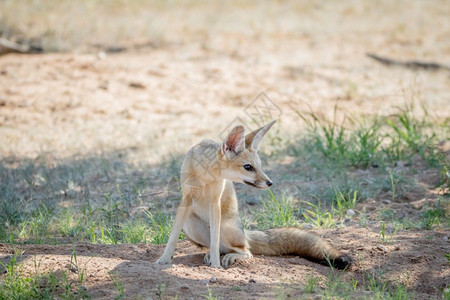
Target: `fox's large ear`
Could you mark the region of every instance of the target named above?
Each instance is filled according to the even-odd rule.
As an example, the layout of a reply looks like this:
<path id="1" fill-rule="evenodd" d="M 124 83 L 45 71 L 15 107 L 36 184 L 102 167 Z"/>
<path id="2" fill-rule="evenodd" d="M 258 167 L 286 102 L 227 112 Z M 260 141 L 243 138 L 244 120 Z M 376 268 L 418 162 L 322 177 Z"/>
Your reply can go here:
<path id="1" fill-rule="evenodd" d="M 244 128 L 242 125 L 238 125 L 232 129 L 223 143 L 221 147 L 221 150 L 222 154 L 226 154 L 230 156 L 236 155 L 238 154 L 245 149 L 245 143 Z"/>
<path id="2" fill-rule="evenodd" d="M 247 149 L 251 149 L 255 151 L 259 151 L 259 146 L 263 137 L 264 137 L 269 130 L 276 121 L 275 119 L 264 126 L 250 133 L 245 136 L 245 141 L 246 147 Z"/>

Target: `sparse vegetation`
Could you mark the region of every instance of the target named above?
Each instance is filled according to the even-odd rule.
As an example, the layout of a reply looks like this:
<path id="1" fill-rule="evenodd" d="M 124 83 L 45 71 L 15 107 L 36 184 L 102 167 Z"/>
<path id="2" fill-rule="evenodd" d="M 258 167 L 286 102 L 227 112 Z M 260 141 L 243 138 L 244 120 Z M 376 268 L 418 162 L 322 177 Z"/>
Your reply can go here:
<path id="1" fill-rule="evenodd" d="M 52 299 L 58 297 L 70 299 L 77 297 L 84 298 L 90 298 L 83 284 L 84 278 L 84 270 L 80 270 L 77 262 L 75 252 L 72 256 L 73 260 L 67 269 L 48 273 L 43 273 L 39 271 L 40 263 L 34 260 L 35 273 L 31 275 L 25 275 L 23 271 L 23 265 L 20 261 L 23 255 L 22 253 L 16 253 L 8 258 L 7 263 L 0 262 L 0 267 L 3 267 L 6 274 L 0 284 L 0 299 Z M 77 279 L 70 273 L 78 273 Z"/>
<path id="2" fill-rule="evenodd" d="M 448 62 L 448 46 L 450 6 L 444 1 L 417 1 L 409 11 L 401 1 L 276 1 L 248 2 L 194 1 L 90 0 L 70 1 L 0 0 L 0 37 L 43 51 L 35 55 L 4 54 L 0 45 L 0 285 L 0 299 L 86 299 L 94 289 L 103 298 L 248 298 L 278 298 L 370 299 L 449 298 L 448 273 L 441 265 L 450 259 L 448 251 L 450 172 L 449 153 L 450 127 L 447 72 L 384 66 L 364 57 L 364 51 L 379 49 L 393 58 Z M 269 192 L 236 185 L 244 229 L 293 226 L 314 231 L 354 258 L 357 268 L 341 273 L 292 256 L 284 259 L 256 256 L 252 262 L 238 262 L 229 270 L 210 270 L 200 265 L 203 248 L 194 253 L 178 248 L 174 268 L 158 270 L 152 263 L 167 241 L 180 195 L 179 168 L 187 147 L 207 137 L 219 141 L 219 135 L 234 119 L 252 130 L 258 121 L 250 103 L 262 89 L 274 105 L 256 107 L 260 114 L 278 120 L 261 147 L 262 161 L 274 183 Z M 196 280 L 196 273 L 211 276 L 212 272 L 220 284 Z M 408 269 L 418 284 L 410 284 L 400 268 Z M 145 282 L 136 293 L 131 286 Z"/>
<path id="3" fill-rule="evenodd" d="M 316 286 L 319 280 L 320 279 L 316 277 L 312 274 L 308 277 L 307 282 L 304 288 L 305 293 L 313 293 L 316 289 L 317 288 Z"/>
<path id="4" fill-rule="evenodd" d="M 433 167 L 445 165 L 445 158 L 440 155 L 435 146 L 436 142 L 436 125 L 425 121 L 428 116 L 427 112 L 424 108 L 425 116 L 421 121 L 412 116 L 412 105 L 404 107 L 398 114 L 388 118 L 373 117 L 371 123 L 367 122 L 357 125 L 355 129 L 350 129 L 350 119 L 346 115 L 339 123 L 337 115 L 337 105 L 334 110 L 334 117 L 331 121 L 320 117 L 313 112 L 305 113 L 296 111 L 297 115 L 305 122 L 308 130 L 308 135 L 304 143 L 308 149 L 314 153 L 323 155 L 333 166 L 366 168 L 373 166 L 388 166 L 400 161 L 411 161 L 413 155 L 418 154 Z"/>
<path id="5" fill-rule="evenodd" d="M 393 229 L 390 229 L 386 228 L 386 223 L 382 221 L 381 226 L 380 235 L 380 239 L 385 243 L 389 243 L 393 242 L 395 235 L 399 229 L 400 225 L 399 224 L 395 224 Z"/>
<path id="6" fill-rule="evenodd" d="M 335 214 L 340 217 L 344 217 L 348 209 L 353 209 L 356 205 L 356 201 L 358 196 L 358 192 L 357 190 L 344 192 L 339 190 L 335 190 L 335 198 L 332 204 L 332 209 Z"/>
<path id="7" fill-rule="evenodd" d="M 115 273 L 110 273 L 110 276 L 113 283 L 115 287 L 117 294 L 115 297 L 116 300 L 121 299 L 123 298 L 125 293 L 124 286 L 119 274 Z"/>
<path id="8" fill-rule="evenodd" d="M 304 217 L 306 222 L 314 225 L 318 227 L 324 227 L 326 228 L 335 226 L 336 222 L 331 213 L 326 209 L 322 208 L 321 203 L 319 200 L 316 204 L 308 202 L 305 201 L 304 203 L 309 206 L 309 209 L 305 209 L 303 213 L 303 217 Z"/>
<path id="9" fill-rule="evenodd" d="M 203 295 L 204 298 L 208 300 L 218 300 L 219 298 L 218 296 L 214 295 L 213 290 L 211 287 L 208 287 L 208 293 L 207 295 Z"/>
<path id="10" fill-rule="evenodd" d="M 370 273 L 365 274 L 361 282 L 359 282 L 353 278 L 350 280 L 344 280 L 343 277 L 344 273 L 333 271 L 328 275 L 326 279 L 310 276 L 305 287 L 305 293 L 315 293 L 326 299 L 352 299 L 358 297 L 363 289 L 364 291 L 365 299 L 411 299 L 412 295 L 408 291 L 403 283 L 393 283 L 383 279 L 378 275 Z M 318 282 L 322 282 L 321 286 Z"/>
<path id="11" fill-rule="evenodd" d="M 258 228 L 265 229 L 270 228 L 283 227 L 298 226 L 299 222 L 296 217 L 296 210 L 294 207 L 293 198 L 286 196 L 276 197 L 270 189 L 269 194 L 267 199 L 262 199 L 262 208 L 256 216 L 256 219 L 258 224 Z"/>
<path id="12" fill-rule="evenodd" d="M 421 214 L 422 219 L 420 223 L 420 227 L 424 229 L 429 230 L 435 227 L 440 227 L 445 224 L 445 227 L 450 227 L 450 220 L 444 208 L 443 209 L 443 204 L 440 204 L 444 201 L 439 201 L 441 202 L 436 202 L 436 206 L 433 208 L 428 208 L 430 207 L 425 208 Z M 448 203 L 448 199 L 446 202 Z"/>

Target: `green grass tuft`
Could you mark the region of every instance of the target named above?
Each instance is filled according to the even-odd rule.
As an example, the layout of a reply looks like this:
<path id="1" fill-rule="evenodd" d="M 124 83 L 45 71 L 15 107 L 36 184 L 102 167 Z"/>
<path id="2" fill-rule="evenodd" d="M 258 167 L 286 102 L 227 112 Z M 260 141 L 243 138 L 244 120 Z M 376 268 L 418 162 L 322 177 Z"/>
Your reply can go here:
<path id="1" fill-rule="evenodd" d="M 258 213 L 256 216 L 256 219 L 259 229 L 263 229 L 279 227 L 283 227 L 298 226 L 299 223 L 295 216 L 297 210 L 294 208 L 293 199 L 284 195 L 278 198 L 273 194 L 272 190 L 269 189 L 269 195 L 266 199 L 262 199 L 262 204 L 263 208 Z"/>
<path id="2" fill-rule="evenodd" d="M 358 191 L 356 190 L 352 190 L 346 191 L 344 192 L 338 189 L 335 189 L 335 196 L 334 200 L 332 204 L 332 209 L 334 213 L 340 217 L 344 217 L 348 209 L 352 209 L 356 206 L 356 202 L 358 197 Z"/>
<path id="3" fill-rule="evenodd" d="M 322 209 L 320 201 L 317 201 L 317 204 L 305 201 L 301 201 L 306 204 L 310 207 L 309 209 L 305 209 L 303 213 L 303 217 L 304 217 L 306 222 L 316 226 L 319 227 L 323 227 L 328 228 L 333 227 L 337 224 L 331 213 L 325 209 Z"/>

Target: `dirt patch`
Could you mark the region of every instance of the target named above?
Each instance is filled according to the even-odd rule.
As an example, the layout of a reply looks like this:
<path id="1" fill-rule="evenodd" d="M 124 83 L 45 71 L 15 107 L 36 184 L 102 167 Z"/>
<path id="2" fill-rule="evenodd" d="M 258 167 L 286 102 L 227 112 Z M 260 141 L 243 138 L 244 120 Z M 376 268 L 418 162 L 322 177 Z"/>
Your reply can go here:
<path id="1" fill-rule="evenodd" d="M 14 253 L 22 253 L 19 257 L 26 275 L 34 275 L 38 268 L 39 273 L 57 272 L 70 269 L 71 253 L 76 252 L 78 263 L 78 272 L 85 272 L 86 278 L 84 286 L 89 294 L 96 298 L 110 299 L 117 294 L 110 274 L 116 274 L 124 284 L 126 298 L 148 297 L 155 298 L 161 295 L 163 299 L 177 296 L 181 299 L 198 298 L 208 294 L 208 287 L 212 288 L 214 294 L 224 298 L 245 298 L 252 299 L 277 297 L 282 290 L 285 296 L 294 298 L 305 295 L 306 280 L 311 276 L 323 279 L 319 285 L 324 286 L 332 272 L 340 272 L 298 257 L 271 257 L 257 256 L 250 260 L 238 262 L 225 270 L 212 269 L 203 264 L 204 249 L 198 248 L 187 241 L 179 242 L 173 264 L 169 268 L 153 264 L 162 253 L 163 246 L 143 245 L 102 245 L 82 243 L 52 246 L 46 245 L 18 245 L 0 244 L 0 260 L 4 261 Z M 351 224 L 345 227 L 326 231 L 318 231 L 325 238 L 356 259 L 350 270 L 342 272 L 343 280 L 353 278 L 360 284 L 366 284 L 372 274 L 378 274 L 382 271 L 382 275 L 389 285 L 404 284 L 412 291 L 417 299 L 440 297 L 440 291 L 447 286 L 450 273 L 447 260 L 444 255 L 450 252 L 449 230 L 427 231 L 408 231 L 398 232 L 393 242 L 381 243 L 378 231 Z"/>

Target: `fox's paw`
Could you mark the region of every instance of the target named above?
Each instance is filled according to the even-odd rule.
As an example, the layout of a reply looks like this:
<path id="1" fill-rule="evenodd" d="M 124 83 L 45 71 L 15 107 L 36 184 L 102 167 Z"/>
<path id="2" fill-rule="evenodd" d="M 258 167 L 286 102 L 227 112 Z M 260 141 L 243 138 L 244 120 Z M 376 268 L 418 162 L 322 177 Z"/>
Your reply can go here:
<path id="1" fill-rule="evenodd" d="M 224 256 L 222 260 L 222 264 L 224 268 L 227 268 L 235 262 L 236 260 L 241 259 L 249 259 L 253 257 L 254 256 L 250 253 L 245 254 L 237 253 L 229 253 Z"/>
<path id="2" fill-rule="evenodd" d="M 222 261 L 222 265 L 225 267 L 223 268 L 227 268 L 235 262 L 236 258 L 233 254 L 229 253 L 231 254 L 227 254 L 223 257 Z"/>
<path id="3" fill-rule="evenodd" d="M 210 266 L 210 267 L 222 269 L 224 268 L 220 265 L 220 259 L 219 261 L 214 263 L 213 261 L 212 263 L 210 252 L 208 251 L 205 255 L 204 259 L 204 263 Z"/>
<path id="4" fill-rule="evenodd" d="M 173 258 L 171 257 L 172 258 L 167 258 L 163 256 L 162 256 L 154 263 L 157 264 L 162 265 L 166 265 L 171 264 Z"/>
<path id="5" fill-rule="evenodd" d="M 215 264 L 211 262 L 211 263 L 208 265 L 212 268 L 224 269 L 221 265 L 219 260 L 219 263 L 215 263 Z"/>

